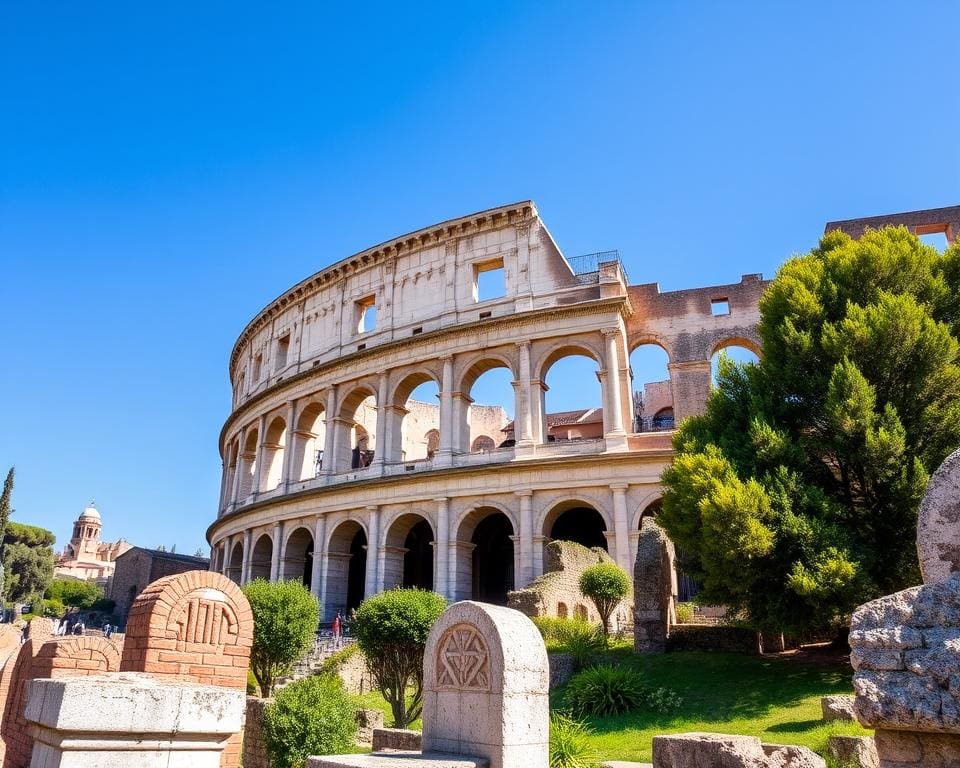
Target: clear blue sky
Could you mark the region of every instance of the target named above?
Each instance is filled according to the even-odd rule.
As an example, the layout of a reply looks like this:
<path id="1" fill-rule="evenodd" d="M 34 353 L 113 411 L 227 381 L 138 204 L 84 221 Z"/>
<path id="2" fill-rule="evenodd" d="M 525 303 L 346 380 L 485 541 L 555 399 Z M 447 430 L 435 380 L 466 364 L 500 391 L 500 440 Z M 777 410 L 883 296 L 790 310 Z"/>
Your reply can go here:
<path id="1" fill-rule="evenodd" d="M 104 536 L 193 552 L 215 512 L 219 481 L 218 431 L 229 410 L 228 351 L 244 325 L 270 298 L 326 264 L 398 233 L 505 202 L 532 197 L 567 255 L 619 247 L 633 283 L 659 281 L 663 290 L 734 281 L 744 272 L 772 274 L 785 257 L 813 246 L 826 220 L 960 203 L 957 3 L 494 3 L 356 5 L 208 3 L 4 3 L 0 9 L 0 316 L 5 340 L 0 368 L 0 468 L 17 465 L 16 518 L 53 528 L 61 545 L 81 507 L 94 496 L 105 518 Z"/>

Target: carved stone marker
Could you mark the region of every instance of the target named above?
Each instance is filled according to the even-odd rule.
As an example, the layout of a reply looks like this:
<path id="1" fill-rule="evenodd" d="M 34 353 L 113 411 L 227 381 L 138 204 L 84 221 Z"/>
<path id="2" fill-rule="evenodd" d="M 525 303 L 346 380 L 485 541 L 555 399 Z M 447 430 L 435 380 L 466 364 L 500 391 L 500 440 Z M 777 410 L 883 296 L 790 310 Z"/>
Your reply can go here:
<path id="1" fill-rule="evenodd" d="M 487 757 L 491 768 L 546 768 L 549 757 L 549 667 L 544 643 L 537 629 L 527 617 L 515 610 L 466 600 L 448 608 L 432 629 L 427 643 L 424 662 L 424 712 L 423 751 Z"/>
<path id="2" fill-rule="evenodd" d="M 960 570 L 960 449 L 948 457 L 932 476 L 919 511 L 918 520 L 917 548 L 924 582 L 929 583 L 944 580 L 952 573 Z"/>
<path id="3" fill-rule="evenodd" d="M 639 653 L 663 653 L 666 649 L 666 642 L 670 623 L 675 612 L 674 597 L 677 591 L 674 565 L 675 559 L 675 548 L 665 533 L 652 518 L 648 517 L 642 521 L 634 570 L 634 650 Z"/>

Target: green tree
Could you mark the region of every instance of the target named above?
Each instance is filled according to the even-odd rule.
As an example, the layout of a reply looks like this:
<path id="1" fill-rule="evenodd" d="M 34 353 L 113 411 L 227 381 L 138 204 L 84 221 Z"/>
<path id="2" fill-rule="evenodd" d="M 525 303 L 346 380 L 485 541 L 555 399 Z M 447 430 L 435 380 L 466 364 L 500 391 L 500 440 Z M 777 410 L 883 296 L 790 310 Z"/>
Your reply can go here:
<path id="1" fill-rule="evenodd" d="M 423 656 L 430 629 L 446 608 L 446 600 L 437 593 L 415 589 L 393 589 L 366 599 L 354 612 L 351 628 L 377 686 L 391 706 L 395 727 L 404 728 L 421 714 L 423 701 Z"/>
<path id="2" fill-rule="evenodd" d="M 41 598 L 53 577 L 54 563 L 53 545 L 56 539 L 51 531 L 35 526 L 9 521 L 6 526 L 5 534 L 3 540 L 4 558 L 3 565 L 7 599 L 16 602 L 33 602 Z"/>
<path id="3" fill-rule="evenodd" d="M 684 570 L 703 584 L 702 598 L 743 612 L 761 629 L 819 630 L 844 626 L 852 609 L 866 600 L 919 582 L 915 540 L 916 513 L 928 476 L 960 442 L 960 244 L 941 255 L 902 228 L 886 228 L 853 240 L 842 232 L 829 232 L 811 253 L 789 260 L 780 270 L 760 301 L 762 353 L 760 364 L 740 366 L 723 359 L 705 414 L 685 421 L 674 439 L 675 461 L 663 474 L 665 495 L 658 521 L 685 554 Z"/>
<path id="4" fill-rule="evenodd" d="M 5 570 L 4 542 L 6 530 L 11 513 L 11 497 L 14 484 L 15 468 L 11 467 L 8 471 L 4 483 L 2 493 L 0 493 L 0 604 L 6 599 L 5 593 L 6 591 Z"/>
<path id="5" fill-rule="evenodd" d="M 97 601 L 103 598 L 105 594 L 103 588 L 92 582 L 69 579 L 60 579 L 54 578 L 47 586 L 45 594 L 46 599 L 61 601 L 66 606 L 88 609 L 92 608 Z"/>
<path id="6" fill-rule="evenodd" d="M 275 679 L 287 672 L 310 648 L 318 625 L 320 605 L 315 596 L 300 582 L 292 581 L 270 582 L 263 579 L 255 579 L 242 588 L 250 604 L 254 620 L 254 632 L 250 665 L 263 697 L 270 697 Z"/>
<path id="7" fill-rule="evenodd" d="M 601 622 L 604 638 L 609 637 L 609 618 L 620 602 L 630 594 L 631 589 L 630 578 L 624 570 L 612 562 L 600 562 L 584 570 L 579 581 L 579 590 L 594 603 L 601 618 Z"/>

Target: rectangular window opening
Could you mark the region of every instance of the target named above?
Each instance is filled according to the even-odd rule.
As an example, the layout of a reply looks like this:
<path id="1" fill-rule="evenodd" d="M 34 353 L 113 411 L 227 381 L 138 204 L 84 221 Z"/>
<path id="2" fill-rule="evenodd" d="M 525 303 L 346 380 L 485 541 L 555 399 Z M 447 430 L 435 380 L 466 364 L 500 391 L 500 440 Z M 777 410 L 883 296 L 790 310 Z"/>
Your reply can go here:
<path id="1" fill-rule="evenodd" d="M 730 313 L 729 303 L 727 298 L 719 298 L 711 300 L 711 308 L 713 316 L 718 316 L 729 315 Z"/>
<path id="2" fill-rule="evenodd" d="M 492 317 L 492 311 L 484 311 L 479 313 L 479 319 L 481 320 L 488 319 Z"/>
<path id="3" fill-rule="evenodd" d="M 417 327 L 412 330 L 412 335 L 417 335 L 421 334 L 423 331 L 422 325 L 421 327 Z"/>
<path id="4" fill-rule="evenodd" d="M 357 333 L 367 333 L 376 329 L 377 312 L 375 300 L 375 296 L 370 296 L 356 302 L 358 323 L 357 328 Z"/>
<path id="5" fill-rule="evenodd" d="M 290 334 L 288 333 L 278 339 L 276 351 L 275 370 L 281 370 L 287 366 L 290 344 Z"/>
<path id="6" fill-rule="evenodd" d="M 366 344 L 359 344 L 357 347 L 357 351 L 362 351 L 366 349 Z"/>
<path id="7" fill-rule="evenodd" d="M 261 379 L 262 371 L 263 357 L 262 352 L 255 357 L 253 365 L 252 378 L 254 384 L 258 383 Z"/>
<path id="8" fill-rule="evenodd" d="M 506 297 L 506 282 L 504 264 L 502 258 L 474 265 L 474 301 L 481 302 Z"/>

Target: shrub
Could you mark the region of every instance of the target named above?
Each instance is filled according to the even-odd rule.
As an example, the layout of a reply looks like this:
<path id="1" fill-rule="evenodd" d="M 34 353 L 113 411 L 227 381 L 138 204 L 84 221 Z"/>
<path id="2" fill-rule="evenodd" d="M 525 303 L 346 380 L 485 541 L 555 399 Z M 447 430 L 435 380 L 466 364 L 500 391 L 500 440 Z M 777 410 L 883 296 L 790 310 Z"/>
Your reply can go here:
<path id="1" fill-rule="evenodd" d="M 641 707 L 644 702 L 645 690 L 640 674 L 631 668 L 600 665 L 585 670 L 575 675 L 569 682 L 565 691 L 565 702 L 574 715 L 601 717 L 625 713 Z"/>
<path id="2" fill-rule="evenodd" d="M 357 727 L 354 706 L 339 679 L 331 676 L 317 675 L 295 682 L 279 691 L 273 702 L 266 707 L 264 714 L 264 729 L 268 751 L 274 768 L 301 768 L 309 755 L 337 754 L 353 750 Z"/>
<path id="3" fill-rule="evenodd" d="M 612 562 L 601 562 L 586 569 L 581 576 L 579 583 L 580 590 L 594 603 L 601 618 L 604 635 L 607 636 L 609 629 L 609 618 L 616 607 L 630 592 L 631 587 L 629 575 L 621 568 Z"/>
<path id="4" fill-rule="evenodd" d="M 58 599 L 43 599 L 43 615 L 45 616 L 59 618 L 63 616 L 66 612 L 66 608 L 63 602 Z"/>
<path id="5" fill-rule="evenodd" d="M 554 650 L 558 650 L 569 654 L 575 671 L 579 671 L 589 664 L 595 656 L 605 648 L 606 644 L 605 636 L 601 629 L 582 619 L 556 619 L 552 627 L 553 639 L 551 644 Z"/>
<path id="6" fill-rule="evenodd" d="M 242 588 L 250 604 L 254 620 L 254 632 L 250 666 L 259 684 L 262 696 L 269 697 L 276 678 L 289 670 L 293 663 L 303 656 L 312 644 L 319 619 L 319 602 L 301 582 L 291 581 L 271 582 L 258 578 Z"/>
<path id="7" fill-rule="evenodd" d="M 81 581 L 73 579 L 58 578 L 51 581 L 46 588 L 45 597 L 49 599 L 58 600 L 67 606 L 75 607 L 83 609 L 91 609 L 97 601 L 104 597 L 104 590 L 93 582 Z"/>
<path id="8" fill-rule="evenodd" d="M 422 710 L 423 656 L 427 638 L 432 627 L 446 607 L 446 600 L 437 593 L 415 589 L 393 589 L 366 599 L 354 612 L 351 628 L 377 686 L 391 706 L 395 727 L 404 728 L 419 716 Z M 408 686 L 414 691 L 408 704 L 406 694 Z"/>
<path id="9" fill-rule="evenodd" d="M 593 751 L 589 745 L 590 729 L 584 724 L 562 713 L 551 713 L 549 739 L 549 768 L 594 768 L 597 764 Z"/>
<path id="10" fill-rule="evenodd" d="M 330 674 L 334 675 L 339 674 L 341 668 L 346 661 L 360 651 L 356 644 L 351 644 L 327 657 L 322 663 L 319 670 L 319 674 Z"/>
<path id="11" fill-rule="evenodd" d="M 676 606 L 676 610 L 677 622 L 682 624 L 689 623 L 693 620 L 695 612 L 692 603 L 678 603 Z"/>

